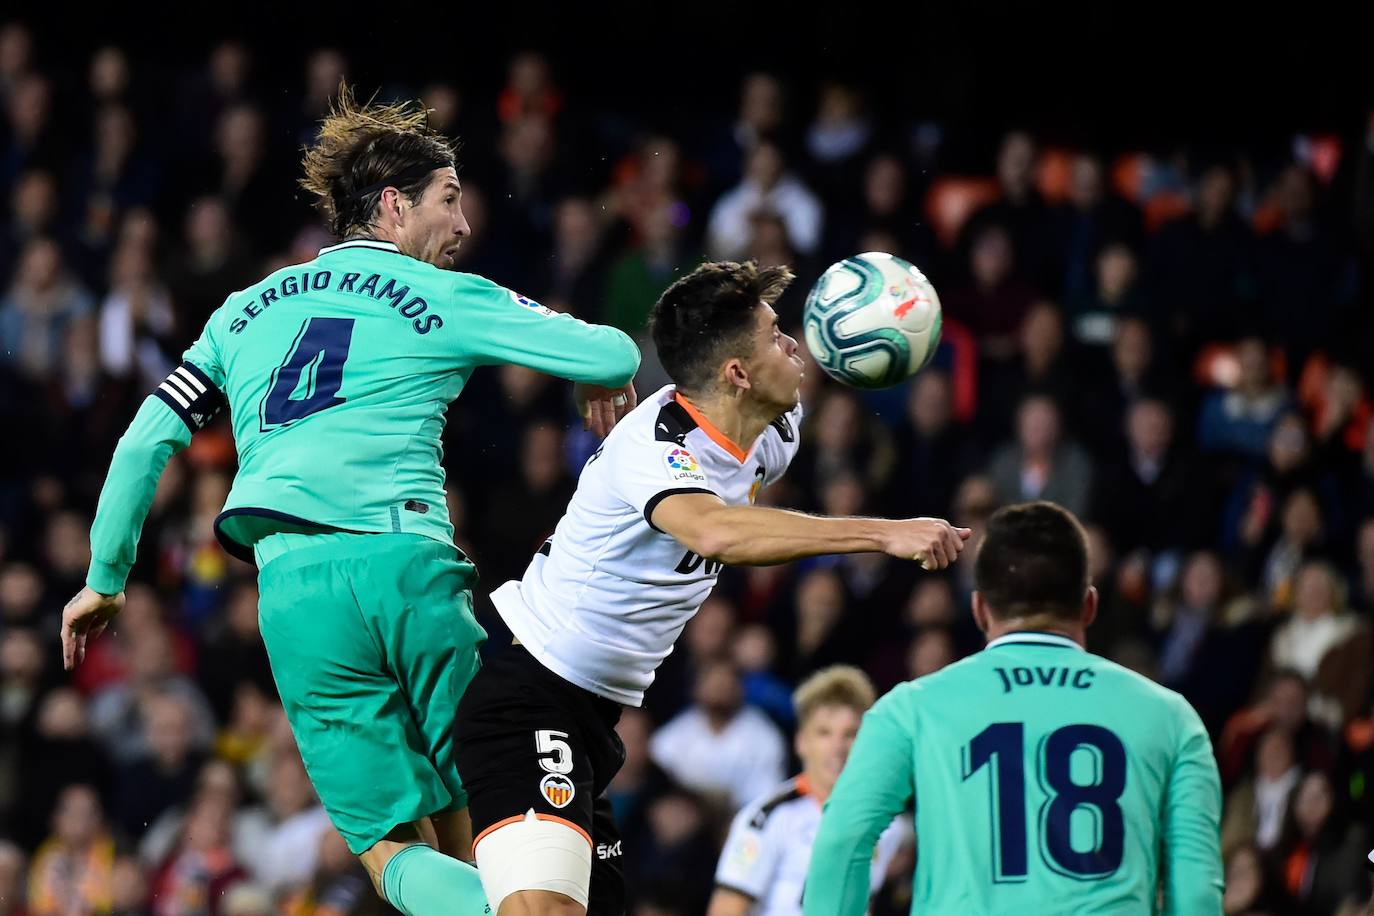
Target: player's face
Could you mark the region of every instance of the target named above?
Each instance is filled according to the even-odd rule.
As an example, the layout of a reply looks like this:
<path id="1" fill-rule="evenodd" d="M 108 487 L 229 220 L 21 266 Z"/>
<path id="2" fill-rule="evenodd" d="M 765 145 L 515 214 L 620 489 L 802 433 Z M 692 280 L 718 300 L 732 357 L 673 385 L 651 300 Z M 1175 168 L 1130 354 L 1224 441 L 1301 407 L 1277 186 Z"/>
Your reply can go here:
<path id="1" fill-rule="evenodd" d="M 819 706 L 799 729 L 796 739 L 796 750 L 804 771 L 811 780 L 828 788 L 834 785 L 847 759 L 857 734 L 861 720 L 861 714 L 851 707 L 842 705 Z"/>
<path id="2" fill-rule="evenodd" d="M 458 249 L 463 239 L 471 233 L 461 206 L 461 189 L 454 168 L 448 167 L 436 171 L 430 183 L 417 202 L 405 212 L 404 234 L 401 247 L 405 253 L 441 268 L 450 268 L 454 266 Z"/>
<path id="3" fill-rule="evenodd" d="M 800 397 L 799 389 L 804 373 L 804 364 L 797 341 L 780 330 L 776 313 L 769 304 L 761 303 L 757 311 L 753 351 L 747 363 L 754 397 L 777 408 L 779 413 L 789 410 L 797 404 Z"/>

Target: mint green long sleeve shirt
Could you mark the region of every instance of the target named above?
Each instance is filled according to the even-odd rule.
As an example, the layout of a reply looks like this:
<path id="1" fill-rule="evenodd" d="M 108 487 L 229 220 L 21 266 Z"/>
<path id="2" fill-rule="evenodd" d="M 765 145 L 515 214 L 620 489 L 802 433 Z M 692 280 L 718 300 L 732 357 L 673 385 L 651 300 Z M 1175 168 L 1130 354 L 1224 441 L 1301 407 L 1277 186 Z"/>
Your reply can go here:
<path id="1" fill-rule="evenodd" d="M 403 254 L 390 242 L 357 240 L 323 249 L 315 260 L 279 270 L 257 284 L 229 296 L 185 354 L 183 363 L 146 399 L 114 452 L 91 531 L 92 560 L 86 584 L 104 595 L 123 589 L 158 479 L 170 458 L 224 406 L 230 413 L 239 469 L 214 532 L 229 553 L 251 562 L 253 543 L 266 535 L 286 531 L 409 532 L 451 542 L 453 532 L 445 502 L 441 439 L 446 411 L 479 365 L 516 364 L 579 382 L 618 388 L 631 380 L 639 365 L 639 349 L 625 333 L 553 312 L 481 277 L 442 270 Z"/>

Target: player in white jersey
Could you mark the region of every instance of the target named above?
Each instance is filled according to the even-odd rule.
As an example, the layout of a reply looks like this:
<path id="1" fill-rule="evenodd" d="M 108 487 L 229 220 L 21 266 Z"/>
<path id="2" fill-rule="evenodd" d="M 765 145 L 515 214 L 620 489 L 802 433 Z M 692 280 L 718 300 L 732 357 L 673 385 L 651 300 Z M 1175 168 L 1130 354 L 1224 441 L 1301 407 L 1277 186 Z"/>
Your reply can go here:
<path id="1" fill-rule="evenodd" d="M 875 702 L 875 690 L 866 675 L 857 668 L 839 665 L 821 670 L 806 680 L 793 695 L 798 721 L 795 749 L 802 764 L 802 773 L 740 811 L 734 819 L 720 857 L 716 875 L 716 887 L 706 916 L 801 916 L 803 887 L 824 805 L 844 765 L 856 737 L 863 713 Z M 879 836 L 870 870 L 870 891 L 877 891 L 904 838 L 912 836 L 912 825 L 904 818 L 897 819 Z"/>
<path id="2" fill-rule="evenodd" d="M 723 262 L 705 264 L 672 285 L 655 305 L 651 322 L 658 355 L 674 384 L 647 398 L 620 422 L 585 466 L 567 512 L 521 579 L 498 587 L 492 599 L 517 642 L 480 671 L 459 703 L 455 729 L 461 737 L 457 765 L 470 794 L 475 853 L 485 891 L 499 914 L 623 914 L 622 848 L 602 792 L 623 763 L 624 748 L 613 730 L 623 705 L 639 706 L 657 668 L 716 581 L 722 564 L 769 565 L 821 554 L 883 552 L 939 570 L 955 559 L 969 533 L 938 519 L 825 518 L 752 505 L 759 488 L 781 476 L 798 448 L 799 386 L 804 371 L 795 340 L 781 332 L 771 304 L 793 279 L 789 269 Z"/>

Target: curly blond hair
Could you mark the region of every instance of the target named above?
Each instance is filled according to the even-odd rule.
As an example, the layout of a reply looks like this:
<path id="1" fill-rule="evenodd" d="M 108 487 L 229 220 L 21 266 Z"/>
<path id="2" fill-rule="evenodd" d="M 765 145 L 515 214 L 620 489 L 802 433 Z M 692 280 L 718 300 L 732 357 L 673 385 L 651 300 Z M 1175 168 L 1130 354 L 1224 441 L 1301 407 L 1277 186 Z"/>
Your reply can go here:
<path id="1" fill-rule="evenodd" d="M 392 104 L 358 103 L 350 86 L 341 83 L 338 97 L 321 123 L 316 141 L 304 150 L 302 187 L 316 197 L 316 205 L 325 216 L 331 231 L 342 238 L 366 232 L 373 224 L 377 206 L 386 187 L 395 187 L 415 202 L 428 186 L 434 169 L 456 166 L 456 143 L 428 126 L 428 112 L 418 100 Z"/>

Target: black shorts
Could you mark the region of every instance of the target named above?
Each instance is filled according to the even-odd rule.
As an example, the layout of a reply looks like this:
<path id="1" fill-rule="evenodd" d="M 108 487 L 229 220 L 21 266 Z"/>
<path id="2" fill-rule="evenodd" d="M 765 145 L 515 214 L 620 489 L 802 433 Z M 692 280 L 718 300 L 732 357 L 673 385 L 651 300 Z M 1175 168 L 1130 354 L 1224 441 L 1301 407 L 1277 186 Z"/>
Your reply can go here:
<path id="1" fill-rule="evenodd" d="M 486 833 L 520 818 L 532 809 L 538 817 L 568 824 L 584 834 L 593 849 L 587 916 L 622 916 L 626 908 L 621 841 L 604 791 L 624 763 L 625 749 L 615 729 L 622 706 L 571 684 L 541 665 L 522 646 L 511 646 L 486 662 L 463 693 L 454 725 L 457 770 L 468 793 L 475 849 Z"/>

